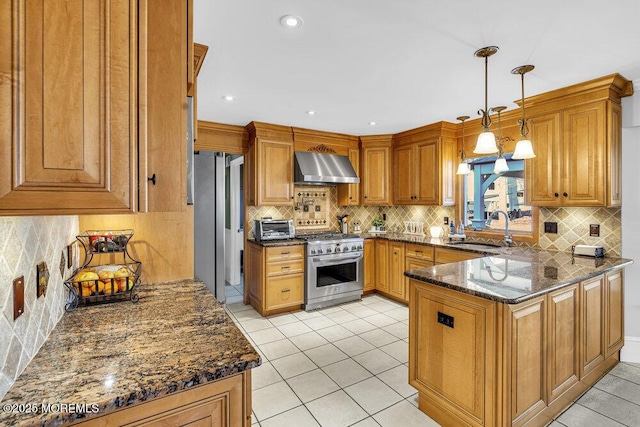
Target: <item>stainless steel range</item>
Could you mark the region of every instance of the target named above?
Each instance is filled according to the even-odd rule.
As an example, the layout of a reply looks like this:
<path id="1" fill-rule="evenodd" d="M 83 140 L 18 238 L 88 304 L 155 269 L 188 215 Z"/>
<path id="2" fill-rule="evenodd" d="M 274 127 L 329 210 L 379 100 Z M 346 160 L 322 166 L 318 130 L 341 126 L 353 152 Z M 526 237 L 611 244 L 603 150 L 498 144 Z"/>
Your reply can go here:
<path id="1" fill-rule="evenodd" d="M 364 239 L 355 234 L 329 233 L 298 235 L 297 237 L 307 241 L 306 249 L 305 302 L 304 309 L 308 311 L 341 303 L 360 299 L 363 291 L 363 253 Z"/>

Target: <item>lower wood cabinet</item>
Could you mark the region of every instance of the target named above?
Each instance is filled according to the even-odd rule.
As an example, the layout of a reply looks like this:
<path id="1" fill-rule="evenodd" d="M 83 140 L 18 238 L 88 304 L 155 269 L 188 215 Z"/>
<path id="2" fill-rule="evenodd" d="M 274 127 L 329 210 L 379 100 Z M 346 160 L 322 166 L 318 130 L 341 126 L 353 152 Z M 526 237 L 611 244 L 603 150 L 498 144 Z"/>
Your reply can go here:
<path id="1" fill-rule="evenodd" d="M 249 295 L 249 302 L 261 315 L 265 316 L 285 311 L 298 310 L 304 302 L 304 246 L 300 245 L 273 247 L 263 247 L 253 243 L 248 243 L 248 250 L 246 279 L 248 283 Z"/>
<path id="2" fill-rule="evenodd" d="M 623 270 L 619 269 L 565 287 L 517 305 L 503 304 L 411 279 L 409 283 L 409 383 L 419 391 L 419 408 L 442 425 L 489 426 L 540 426 L 548 424 L 619 361 L 619 351 L 624 343 L 623 306 Z"/>
<path id="3" fill-rule="evenodd" d="M 464 251 L 459 250 L 436 247 L 434 253 L 435 264 L 443 264 L 447 263 L 465 261 L 471 259 L 484 257 L 486 255 L 482 254 Z"/>
<path id="4" fill-rule="evenodd" d="M 251 374 L 249 370 L 238 374 L 143 403 L 126 408 L 76 424 L 84 426 L 147 426 L 151 427 L 178 426 L 244 427 L 249 425 L 251 421 Z"/>
<path id="5" fill-rule="evenodd" d="M 364 266 L 363 293 L 369 293 L 376 290 L 375 275 L 375 241 L 371 239 L 365 239 L 364 242 L 364 260 L 363 258 Z"/>
<path id="6" fill-rule="evenodd" d="M 390 296 L 401 301 L 406 301 L 406 283 L 404 279 L 405 263 L 405 244 L 401 242 L 389 242 L 388 263 L 388 292 Z"/>
<path id="7" fill-rule="evenodd" d="M 386 240 L 376 239 L 374 244 L 375 260 L 375 287 L 376 291 L 380 291 L 388 294 L 389 287 L 388 270 L 388 262 L 389 242 Z"/>

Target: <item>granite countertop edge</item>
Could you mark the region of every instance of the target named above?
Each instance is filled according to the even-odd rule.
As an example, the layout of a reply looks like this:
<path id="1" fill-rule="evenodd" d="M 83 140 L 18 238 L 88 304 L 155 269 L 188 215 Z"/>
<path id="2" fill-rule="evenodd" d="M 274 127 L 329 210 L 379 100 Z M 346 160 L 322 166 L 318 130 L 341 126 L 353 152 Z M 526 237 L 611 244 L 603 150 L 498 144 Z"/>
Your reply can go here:
<path id="1" fill-rule="evenodd" d="M 146 357 L 152 362 L 166 363 L 165 367 L 182 363 L 177 372 L 172 371 L 163 378 L 161 374 L 142 364 L 127 363 L 126 356 L 115 356 L 110 360 L 116 367 L 112 372 L 132 376 L 124 378 L 121 385 L 116 384 L 114 393 L 105 392 L 102 385 L 105 381 L 105 370 L 99 368 L 94 372 L 67 372 L 71 376 L 87 377 L 79 382 L 60 381 L 61 370 L 54 370 L 50 378 L 39 376 L 36 367 L 52 360 L 68 361 L 69 351 L 86 354 L 88 349 L 79 347 L 84 344 L 87 323 L 91 323 L 99 311 L 127 310 L 126 304 L 134 304 L 129 302 L 82 307 L 74 312 L 65 314 L 58 325 L 63 324 L 68 316 L 77 316 L 72 327 L 61 325 L 60 332 L 57 325 L 29 365 L 19 377 L 1 401 L 2 405 L 37 403 L 44 402 L 50 403 L 95 404 L 97 409 L 87 407 L 85 411 L 69 412 L 36 413 L 0 412 L 0 425 L 34 426 L 39 425 L 55 426 L 86 420 L 214 381 L 257 367 L 262 363 L 261 357 L 233 322 L 222 306 L 201 282 L 192 279 L 141 285 L 141 299 L 137 306 L 146 302 L 171 308 L 171 293 L 166 290 L 158 291 L 164 287 L 182 286 L 184 294 L 193 293 L 186 301 L 195 303 L 192 312 L 175 319 L 175 326 L 168 323 L 162 325 L 165 329 L 180 331 L 178 344 L 185 344 L 184 361 L 171 359 L 182 354 L 172 349 L 167 349 L 167 354 L 160 354 L 156 351 L 137 357 L 137 361 Z M 225 347 L 224 352 L 206 351 L 196 342 L 204 337 L 211 340 L 211 346 Z M 78 347 L 71 351 L 71 343 L 62 346 L 56 332 L 68 341 L 70 337 Z M 68 383 L 69 399 L 60 402 L 61 391 Z M 105 352 L 117 353 L 117 347 L 105 348 Z M 143 342 L 141 346 L 153 348 L 154 343 Z M 193 336 L 188 336 L 188 328 L 193 328 Z M 193 339 L 193 348 L 185 347 Z M 145 327 L 154 328 L 158 325 L 151 323 Z M 148 377 L 139 371 L 150 371 Z M 124 327 L 140 326 L 139 322 Z M 207 331 L 204 336 L 200 332 L 200 328 Z M 211 330 L 221 331 L 211 336 Z M 59 349 L 60 355 L 53 354 Z M 205 359 L 211 353 L 210 360 Z M 147 289 L 150 294 L 145 297 Z M 56 390 L 52 396 L 51 389 Z"/>

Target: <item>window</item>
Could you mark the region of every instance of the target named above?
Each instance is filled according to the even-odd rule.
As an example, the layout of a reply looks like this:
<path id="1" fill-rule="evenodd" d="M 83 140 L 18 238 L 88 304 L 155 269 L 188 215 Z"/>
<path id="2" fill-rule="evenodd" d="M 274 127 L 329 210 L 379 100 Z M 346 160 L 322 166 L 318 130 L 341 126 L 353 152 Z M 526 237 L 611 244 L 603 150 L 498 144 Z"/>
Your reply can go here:
<path id="1" fill-rule="evenodd" d="M 470 174 L 463 177 L 463 191 L 462 216 L 467 228 L 486 231 L 497 230 L 503 231 L 505 227 L 505 217 L 496 212 L 500 210 L 506 212 L 509 218 L 509 231 L 526 233 L 530 235 L 534 232 L 537 216 L 534 208 L 525 204 L 524 160 L 507 160 L 509 171 L 497 174 L 493 173 L 495 157 L 477 159 L 470 164 L 472 170 Z"/>

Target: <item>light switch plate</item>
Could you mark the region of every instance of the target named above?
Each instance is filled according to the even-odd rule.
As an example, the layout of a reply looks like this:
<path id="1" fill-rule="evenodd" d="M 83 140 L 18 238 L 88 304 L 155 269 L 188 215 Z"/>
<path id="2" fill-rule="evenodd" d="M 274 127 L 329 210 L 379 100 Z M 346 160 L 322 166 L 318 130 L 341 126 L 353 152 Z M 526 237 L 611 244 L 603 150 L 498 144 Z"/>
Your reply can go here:
<path id="1" fill-rule="evenodd" d="M 590 237 L 600 237 L 600 225 L 598 224 L 590 224 L 589 227 L 589 233 Z"/>
<path id="2" fill-rule="evenodd" d="M 448 225 L 449 223 L 449 217 L 446 217 L 445 215 L 444 220 L 444 225 Z"/>
<path id="3" fill-rule="evenodd" d="M 37 299 L 41 296 L 46 294 L 47 287 L 48 287 L 49 276 L 49 271 L 46 262 L 40 262 L 36 267 L 37 273 L 36 278 L 37 280 L 36 285 Z"/>
<path id="4" fill-rule="evenodd" d="M 558 226 L 557 222 L 544 222 L 544 232 L 546 233 L 557 234 L 558 232 Z"/>
<path id="5" fill-rule="evenodd" d="M 14 321 L 21 315 L 24 313 L 24 276 L 21 276 L 13 280 L 13 307 Z"/>

